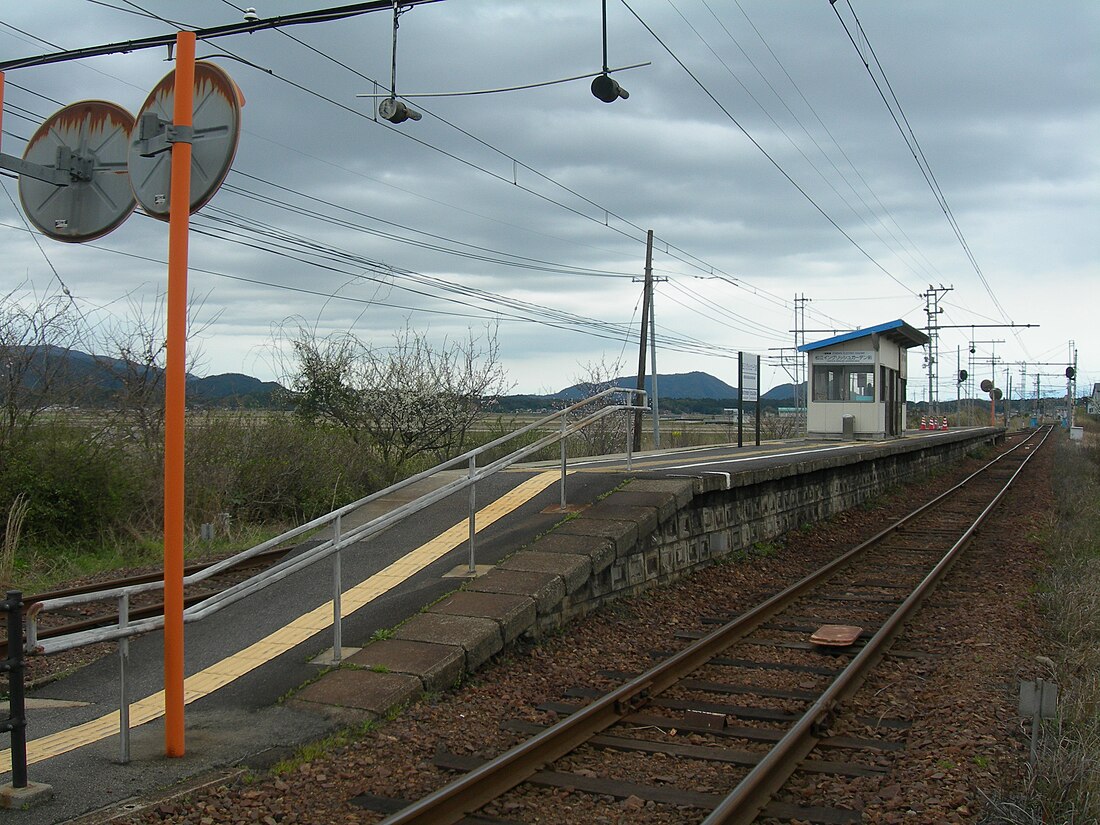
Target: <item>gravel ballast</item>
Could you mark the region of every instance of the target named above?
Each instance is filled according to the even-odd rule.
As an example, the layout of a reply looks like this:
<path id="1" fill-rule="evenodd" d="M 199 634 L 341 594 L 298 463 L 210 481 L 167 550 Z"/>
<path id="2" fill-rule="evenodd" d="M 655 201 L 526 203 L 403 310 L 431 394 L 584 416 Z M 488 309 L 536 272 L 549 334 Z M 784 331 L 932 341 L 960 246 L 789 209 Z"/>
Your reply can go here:
<path id="1" fill-rule="evenodd" d="M 548 725 L 556 714 L 536 709 L 542 703 L 580 701 L 565 694 L 571 687 L 606 691 L 619 684 L 596 671 L 638 672 L 652 664 L 651 651 L 681 648 L 676 632 L 705 630 L 702 618 L 742 611 L 882 528 L 883 524 L 977 468 L 981 463 L 968 459 L 953 469 L 810 529 L 792 532 L 780 542 L 652 592 L 611 605 L 537 644 L 513 647 L 496 658 L 460 689 L 429 696 L 388 722 L 349 733 L 347 737 L 271 771 L 240 773 L 186 796 L 164 797 L 118 823 L 374 823 L 384 818 L 352 801 L 362 794 L 415 799 L 443 785 L 457 774 L 432 765 L 438 750 L 486 760 L 524 738 L 501 727 L 509 719 Z M 886 770 L 880 776 L 851 778 L 811 772 L 797 775 L 779 799 L 802 805 L 826 805 L 859 810 L 865 823 L 943 823 L 980 821 L 985 798 L 1006 792 L 1019 782 L 1027 760 L 1027 727 L 1016 714 L 1018 683 L 1045 675 L 1037 656 L 1045 652 L 1031 592 L 1042 557 L 1039 536 L 1050 510 L 1050 449 L 1041 452 L 962 558 L 894 645 L 907 655 L 887 658 L 829 729 L 834 735 L 896 739 L 904 748 L 860 758 Z M 573 823 L 697 823 L 704 815 L 699 809 L 626 799 L 590 796 L 569 790 L 521 788 L 484 812 L 512 822 Z M 731 770 L 690 759 L 640 755 L 616 762 L 616 778 L 647 782 L 655 778 L 693 791 L 723 794 Z M 568 767 L 584 776 L 601 770 L 598 752 L 569 756 Z M 868 730 L 866 718 L 904 720 L 909 726 L 895 731 Z M 771 685 L 799 689 L 798 676 L 770 674 Z"/>

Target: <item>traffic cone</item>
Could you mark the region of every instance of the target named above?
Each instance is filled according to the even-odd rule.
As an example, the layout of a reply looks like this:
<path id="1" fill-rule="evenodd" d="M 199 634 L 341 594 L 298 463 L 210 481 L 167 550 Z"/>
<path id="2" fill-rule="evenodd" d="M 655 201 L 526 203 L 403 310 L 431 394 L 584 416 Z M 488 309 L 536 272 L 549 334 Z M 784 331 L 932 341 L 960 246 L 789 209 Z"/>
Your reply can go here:
<path id="1" fill-rule="evenodd" d="M 921 419 L 920 427 L 919 429 L 923 431 L 927 429 L 927 421 L 925 416 L 922 416 Z"/>
<path id="2" fill-rule="evenodd" d="M 942 420 L 942 423 L 941 430 L 946 431 L 948 431 L 948 421 L 946 416 L 944 416 Z"/>

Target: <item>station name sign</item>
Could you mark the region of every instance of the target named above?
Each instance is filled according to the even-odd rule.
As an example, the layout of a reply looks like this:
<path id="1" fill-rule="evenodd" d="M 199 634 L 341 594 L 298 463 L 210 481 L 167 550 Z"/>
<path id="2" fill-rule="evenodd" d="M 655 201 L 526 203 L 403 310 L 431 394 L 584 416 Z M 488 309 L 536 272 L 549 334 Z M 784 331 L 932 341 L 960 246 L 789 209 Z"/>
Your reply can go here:
<path id="1" fill-rule="evenodd" d="M 739 352 L 739 389 L 741 402 L 757 403 L 759 399 L 759 393 L 760 355 Z"/>
<path id="2" fill-rule="evenodd" d="M 829 365 L 847 365 L 866 364 L 870 365 L 874 363 L 874 351 L 815 351 L 810 353 L 812 364 Z"/>

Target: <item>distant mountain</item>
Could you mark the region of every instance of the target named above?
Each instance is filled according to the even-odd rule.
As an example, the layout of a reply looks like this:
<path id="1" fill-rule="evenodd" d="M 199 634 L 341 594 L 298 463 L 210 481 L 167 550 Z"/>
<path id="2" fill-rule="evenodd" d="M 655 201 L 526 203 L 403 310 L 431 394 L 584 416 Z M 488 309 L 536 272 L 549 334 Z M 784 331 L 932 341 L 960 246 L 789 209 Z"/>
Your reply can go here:
<path id="1" fill-rule="evenodd" d="M 53 346 L 44 346 L 33 349 L 32 357 L 36 367 L 24 380 L 33 385 L 38 374 L 50 373 L 52 385 L 60 395 L 83 399 L 84 403 L 111 405 L 114 396 L 124 387 L 127 378 L 146 373 L 144 364 L 106 356 L 96 356 L 77 350 L 66 350 Z M 188 404 L 223 406 L 240 406 L 263 407 L 276 405 L 281 402 L 275 395 L 283 388 L 275 382 L 265 382 L 243 374 L 230 373 L 207 377 L 187 376 L 186 392 Z M 146 377 L 151 381 L 161 381 L 163 370 L 153 366 Z"/>
<path id="2" fill-rule="evenodd" d="M 789 402 L 793 405 L 795 398 L 795 385 L 790 382 L 778 385 L 762 395 L 762 400 L 766 401 L 785 402 Z M 798 386 L 801 399 L 805 401 L 805 382 L 801 382 Z"/>
<path id="3" fill-rule="evenodd" d="M 657 383 L 659 398 L 667 399 L 737 399 L 739 395 L 738 390 L 725 382 L 705 372 L 696 371 L 682 374 L 658 374 Z M 556 393 L 549 397 L 564 400 L 578 400 L 590 394 L 590 388 L 582 384 L 575 384 Z M 623 376 L 615 379 L 611 386 L 628 388 L 635 387 L 637 383 L 637 376 Z M 651 376 L 646 376 L 645 387 L 647 393 L 651 391 L 652 383 Z"/>
<path id="4" fill-rule="evenodd" d="M 189 377 L 186 390 L 189 402 L 200 403 L 212 403 L 220 406 L 228 404 L 235 406 L 272 406 L 279 403 L 277 394 L 284 389 L 277 382 L 265 382 L 250 376 L 234 373 L 227 373 L 203 378 Z"/>

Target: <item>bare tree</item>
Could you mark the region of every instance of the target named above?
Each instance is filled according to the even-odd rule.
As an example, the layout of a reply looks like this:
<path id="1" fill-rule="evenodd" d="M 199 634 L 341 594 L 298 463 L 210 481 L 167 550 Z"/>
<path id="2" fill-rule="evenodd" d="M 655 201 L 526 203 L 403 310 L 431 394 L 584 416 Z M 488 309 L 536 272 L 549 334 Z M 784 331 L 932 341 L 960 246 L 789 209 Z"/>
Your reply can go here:
<path id="1" fill-rule="evenodd" d="M 291 345 L 297 363 L 290 380 L 298 413 L 313 420 L 326 420 L 346 429 L 357 443 L 367 446 L 377 456 L 383 481 L 393 482 L 414 459 L 428 455 L 440 460 L 461 452 L 471 426 L 483 407 L 506 389 L 505 373 L 500 360 L 495 328 L 487 328 L 483 338 L 470 333 L 466 339 L 433 346 L 425 334 L 407 327 L 395 333 L 392 345 L 384 348 L 365 343 L 349 332 L 320 340 L 313 331 L 300 324 Z"/>
<path id="2" fill-rule="evenodd" d="M 99 333 L 95 349 L 102 354 L 94 356 L 98 367 L 102 401 L 106 402 L 107 422 L 113 433 L 129 444 L 136 445 L 149 459 L 158 460 L 162 454 L 165 407 L 165 371 L 167 350 L 165 294 L 159 294 L 149 307 L 141 300 L 131 300 L 125 315 L 105 325 Z M 197 333 L 190 321 L 201 306 L 200 302 L 189 309 L 187 367 L 188 374 L 194 369 L 201 355 L 191 345 Z"/>
<path id="3" fill-rule="evenodd" d="M 628 421 L 626 415 L 611 414 L 587 426 L 575 436 L 584 447 L 585 455 L 602 455 L 625 450 Z M 620 385 L 616 381 L 624 368 L 622 360 L 609 362 L 605 356 L 598 361 L 590 361 L 580 366 L 582 372 L 575 379 L 580 398 L 586 398 Z M 574 416 L 579 417 L 587 416 L 606 406 L 622 404 L 631 396 L 626 392 L 622 394 L 611 394 L 578 409 Z"/>
<path id="4" fill-rule="evenodd" d="M 69 354 L 80 335 L 79 316 L 67 294 L 33 299 L 29 307 L 18 301 L 14 291 L 0 297 L 0 469 L 16 442 L 25 434 L 42 412 L 52 405 L 71 402 L 75 396 L 77 386 L 70 371 Z"/>

